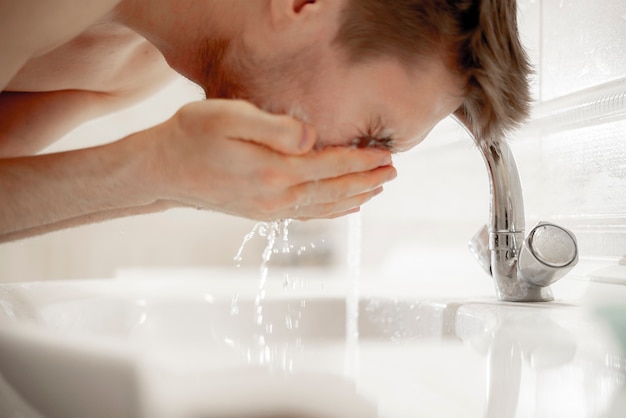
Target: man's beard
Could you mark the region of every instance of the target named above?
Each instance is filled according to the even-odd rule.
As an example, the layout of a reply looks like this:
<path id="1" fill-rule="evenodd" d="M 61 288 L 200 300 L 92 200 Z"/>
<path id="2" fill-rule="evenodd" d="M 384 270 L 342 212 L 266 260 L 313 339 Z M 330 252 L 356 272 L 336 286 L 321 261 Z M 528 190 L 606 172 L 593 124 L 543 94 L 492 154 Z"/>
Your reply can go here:
<path id="1" fill-rule="evenodd" d="M 226 39 L 208 39 L 204 44 L 198 54 L 198 58 L 202 66 L 202 79 L 200 83 L 205 93 L 207 99 L 213 99 L 217 98 L 226 99 L 242 99 L 246 100 L 250 99 L 250 95 L 249 88 L 243 84 L 244 75 L 240 73 L 243 71 L 235 65 L 227 64 L 227 58 L 232 58 L 227 54 L 230 51 L 231 41 Z"/>
<path id="2" fill-rule="evenodd" d="M 203 48 L 199 54 L 203 70 L 203 77 L 201 84 L 207 99 L 240 99 L 249 101 L 265 111 L 276 114 L 286 114 L 309 124 L 309 117 L 299 103 L 295 101 L 284 103 L 278 98 L 293 81 L 290 77 L 291 72 L 285 64 L 288 60 L 278 65 L 272 65 L 262 59 L 255 59 L 253 54 L 243 43 L 226 39 L 211 39 L 206 41 Z M 237 51 L 233 50 L 235 44 Z"/>

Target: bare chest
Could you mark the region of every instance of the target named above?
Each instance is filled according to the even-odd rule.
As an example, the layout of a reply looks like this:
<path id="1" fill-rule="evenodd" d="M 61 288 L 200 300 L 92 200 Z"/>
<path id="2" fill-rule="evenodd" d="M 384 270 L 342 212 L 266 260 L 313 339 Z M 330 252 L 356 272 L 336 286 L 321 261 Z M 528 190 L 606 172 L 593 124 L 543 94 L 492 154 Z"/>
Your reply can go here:
<path id="1" fill-rule="evenodd" d="M 130 30 L 111 25 L 103 24 L 91 28 L 69 42 L 41 56 L 33 58 L 25 64 L 8 85 L 6 90 L 25 92 L 43 92 L 65 90 L 81 90 L 99 92 L 116 92 L 132 90 L 139 85 L 144 89 L 149 82 L 159 83 L 161 76 L 165 77 L 172 72 L 160 52 L 143 38 Z"/>

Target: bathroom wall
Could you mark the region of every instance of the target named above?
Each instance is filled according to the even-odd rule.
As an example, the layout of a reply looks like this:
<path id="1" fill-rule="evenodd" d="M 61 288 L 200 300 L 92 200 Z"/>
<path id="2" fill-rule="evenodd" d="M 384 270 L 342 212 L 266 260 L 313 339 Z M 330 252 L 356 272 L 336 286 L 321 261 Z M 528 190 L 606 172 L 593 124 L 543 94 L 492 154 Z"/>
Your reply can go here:
<path id="1" fill-rule="evenodd" d="M 526 160 L 535 161 L 535 169 L 526 169 L 525 174 L 534 192 L 528 197 L 532 214 L 557 218 L 577 232 L 583 257 L 587 259 L 620 261 L 626 256 L 626 3 L 622 1 L 546 1 L 541 1 L 541 18 L 539 28 L 542 37 L 538 49 L 539 93 L 540 105 L 535 108 L 533 124 L 520 134 L 519 146 L 523 167 Z"/>
<path id="2" fill-rule="evenodd" d="M 579 277 L 599 268 L 625 262 L 626 244 L 626 2 L 585 0 L 519 0 L 521 33 L 537 72 L 532 89 L 537 102 L 531 123 L 511 138 L 523 183 L 528 227 L 539 220 L 551 220 L 570 228 L 577 234 L 582 259 Z M 361 223 L 361 269 L 380 274 L 382 280 L 391 277 L 419 278 L 421 274 L 432 274 L 432 270 L 453 274 L 461 267 L 470 271 L 479 268 L 466 249 L 466 242 L 487 219 L 489 193 L 486 172 L 480 155 L 464 132 L 449 120 L 439 125 L 424 143 L 410 152 L 394 157 L 400 176 L 385 187 L 385 192 L 365 206 L 358 218 L 291 224 L 290 237 L 307 249 L 301 257 L 282 258 L 281 263 L 335 267 L 345 264 L 348 243 L 355 244 L 351 225 Z M 136 267 L 190 267 L 235 266 L 233 259 L 245 234 L 253 228 L 254 222 L 220 214 L 187 210 L 173 210 L 166 213 L 123 219 L 61 232 L 0 246 L 0 281 L 95 277 L 111 277 L 121 269 Z M 198 89 L 181 79 L 151 100 L 125 112 L 85 125 L 60 142 L 53 150 L 71 148 L 108 141 L 163 120 L 184 102 L 200 98 Z M 261 238 L 252 239 L 244 253 L 243 266 L 257 266 L 265 241 Z"/>

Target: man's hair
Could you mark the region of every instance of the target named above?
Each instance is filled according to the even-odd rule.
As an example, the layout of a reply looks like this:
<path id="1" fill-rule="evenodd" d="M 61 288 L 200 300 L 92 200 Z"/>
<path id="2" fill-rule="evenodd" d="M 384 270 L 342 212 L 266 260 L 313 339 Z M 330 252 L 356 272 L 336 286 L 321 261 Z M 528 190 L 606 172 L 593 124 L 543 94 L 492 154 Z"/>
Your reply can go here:
<path id="1" fill-rule="evenodd" d="M 516 0 L 346 0 L 347 4 L 342 13 L 339 31 L 335 41 L 344 48 L 351 62 L 361 62 L 383 56 L 397 58 L 405 65 L 419 65 L 420 60 L 441 56 L 452 71 L 466 81 L 462 104 L 454 113 L 469 128 L 478 140 L 498 140 L 526 119 L 530 108 L 529 76 L 531 67 L 518 35 Z"/>

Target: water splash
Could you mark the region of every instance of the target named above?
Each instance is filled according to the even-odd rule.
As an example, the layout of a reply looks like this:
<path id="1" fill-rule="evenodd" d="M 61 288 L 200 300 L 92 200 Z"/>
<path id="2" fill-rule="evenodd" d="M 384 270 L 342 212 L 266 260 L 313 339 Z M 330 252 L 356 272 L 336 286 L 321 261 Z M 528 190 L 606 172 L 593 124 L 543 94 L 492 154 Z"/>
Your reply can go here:
<path id="1" fill-rule="evenodd" d="M 277 252 L 276 243 L 279 238 L 281 242 L 280 252 L 287 253 L 290 251 L 288 226 L 293 221 L 290 219 L 257 223 L 249 233 L 245 236 L 241 245 L 234 259 L 239 263 L 242 261 L 242 253 L 247 243 L 257 234 L 267 239 L 267 243 L 262 254 L 262 259 L 260 267 L 260 274 L 255 301 L 254 309 L 255 313 L 255 323 L 261 327 L 263 324 L 263 308 L 262 303 L 265 298 L 266 292 L 265 288 L 269 269 L 268 265 L 273 254 Z"/>
<path id="2" fill-rule="evenodd" d="M 239 314 L 239 294 L 237 294 L 231 299 L 230 314 L 231 316 L 235 316 Z"/>
<path id="3" fill-rule="evenodd" d="M 272 333 L 273 329 L 273 324 L 269 323 L 265 323 L 263 311 L 263 302 L 266 296 L 266 286 L 269 269 L 268 265 L 272 257 L 272 255 L 279 252 L 284 253 L 289 253 L 291 248 L 289 244 L 289 233 L 288 228 L 292 220 L 290 219 L 267 222 L 259 222 L 253 227 L 252 231 L 245 235 L 241 245 L 234 259 L 239 267 L 242 260 L 242 254 L 249 241 L 256 235 L 266 238 L 267 242 L 262 254 L 262 258 L 259 270 L 259 279 L 254 304 L 254 322 L 259 328 L 259 332 L 256 336 L 257 346 L 257 356 L 253 355 L 251 349 L 248 350 L 247 356 L 249 361 L 256 359 L 261 364 L 271 364 L 274 357 L 272 350 L 267 344 L 265 336 Z M 284 279 L 288 282 L 288 276 Z"/>

